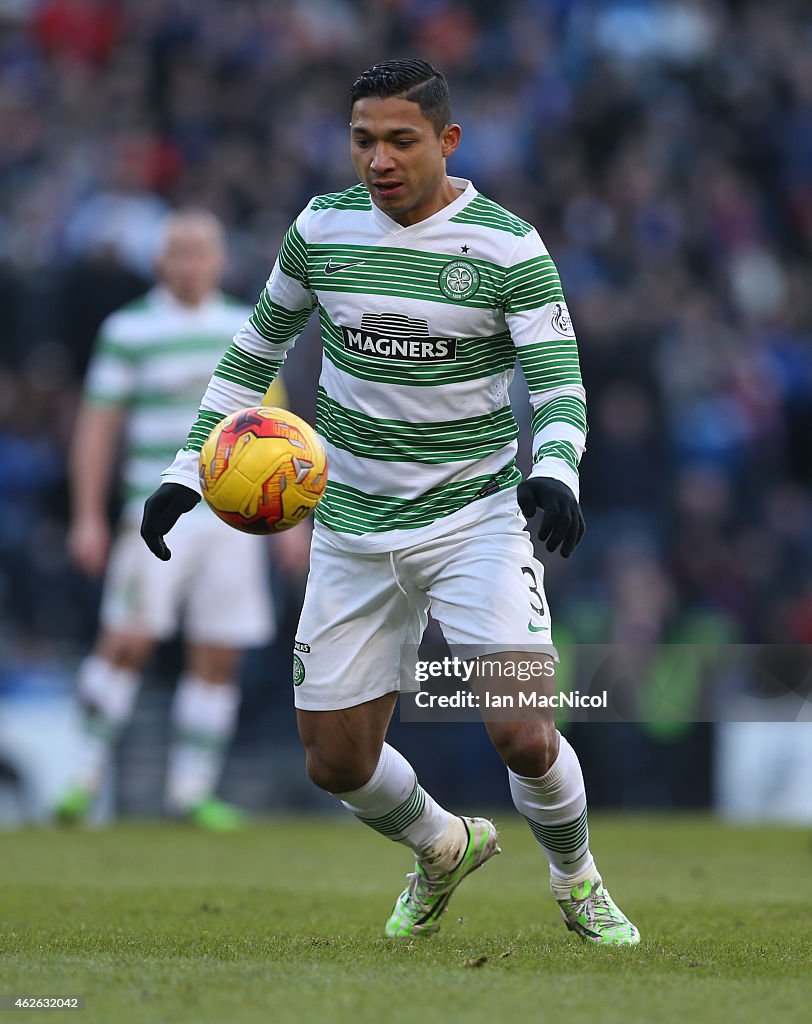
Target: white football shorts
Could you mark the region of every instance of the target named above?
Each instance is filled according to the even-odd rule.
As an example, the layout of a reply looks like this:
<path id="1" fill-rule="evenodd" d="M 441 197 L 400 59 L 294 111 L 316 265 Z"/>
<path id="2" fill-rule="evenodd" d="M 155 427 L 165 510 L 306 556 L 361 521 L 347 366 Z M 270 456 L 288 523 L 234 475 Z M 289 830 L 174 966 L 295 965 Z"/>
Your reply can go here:
<path id="1" fill-rule="evenodd" d="M 536 557 L 513 489 L 482 500 L 482 518 L 456 529 L 453 515 L 439 524 L 428 540 L 424 534 L 416 545 L 385 553 L 361 553 L 342 545 L 341 535 L 316 523 L 313 536 L 309 577 L 294 650 L 294 692 L 297 709 L 319 711 L 348 708 L 401 689 L 401 660 L 403 649 L 419 646 L 430 610 L 455 654 L 461 656 L 519 650 L 556 654 L 552 642 L 549 611 L 543 587 L 544 568 Z"/>
<path id="2" fill-rule="evenodd" d="M 186 640 L 195 643 L 239 647 L 261 646 L 275 635 L 275 623 L 269 588 L 267 543 L 264 538 L 243 534 L 224 523 L 202 506 L 181 517 L 166 539 L 173 556 L 167 563 L 159 560 L 148 550 L 135 525 L 124 525 L 113 546 L 102 593 L 100 621 L 109 630 L 141 633 L 158 641 L 170 638 L 181 627 Z"/>

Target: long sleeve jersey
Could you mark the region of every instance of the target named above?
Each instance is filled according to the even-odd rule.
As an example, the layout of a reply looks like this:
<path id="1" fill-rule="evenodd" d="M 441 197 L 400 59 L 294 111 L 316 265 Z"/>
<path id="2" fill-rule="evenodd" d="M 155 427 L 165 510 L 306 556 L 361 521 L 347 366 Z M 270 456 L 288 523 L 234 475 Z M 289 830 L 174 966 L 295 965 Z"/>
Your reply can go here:
<path id="1" fill-rule="evenodd" d="M 516 465 L 518 427 L 507 395 L 517 357 L 527 380 L 532 406 L 533 476 L 556 477 L 578 494 L 578 465 L 585 446 L 586 410 L 576 340 L 555 267 L 534 227 L 478 193 L 470 182 L 451 178 L 461 193 L 456 200 L 425 220 L 404 228 L 375 207 L 364 185 L 313 199 L 287 232 L 271 274 L 253 312 L 216 368 L 185 446 L 162 478 L 197 488 L 197 456 L 212 426 L 231 411 L 257 404 L 317 307 L 325 356 L 318 387 L 316 428 L 328 452 L 330 482 L 315 515 L 322 525 L 375 551 L 406 546 L 417 532 L 467 508 L 475 515 L 477 500 L 515 487 L 522 477 Z"/>

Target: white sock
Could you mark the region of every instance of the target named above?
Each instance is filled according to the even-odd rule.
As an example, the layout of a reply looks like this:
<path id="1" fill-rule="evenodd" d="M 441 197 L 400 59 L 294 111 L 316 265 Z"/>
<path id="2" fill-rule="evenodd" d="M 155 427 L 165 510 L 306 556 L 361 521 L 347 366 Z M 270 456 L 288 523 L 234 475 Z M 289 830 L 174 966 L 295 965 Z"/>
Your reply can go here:
<path id="1" fill-rule="evenodd" d="M 140 675 L 136 671 L 115 666 L 105 659 L 91 654 L 80 664 L 77 678 L 79 695 L 82 705 L 84 735 L 75 780 L 77 784 L 96 793 L 101 789 L 113 745 L 131 715 L 140 684 Z"/>
<path id="2" fill-rule="evenodd" d="M 365 824 L 391 839 L 411 848 L 429 876 L 440 875 L 454 867 L 462 857 L 468 840 L 467 830 L 462 820 L 442 808 L 419 784 L 412 766 L 396 749 L 385 743 L 375 772 L 365 785 L 354 791 L 334 795 Z"/>
<path id="3" fill-rule="evenodd" d="M 171 709 L 172 736 L 167 765 L 167 803 L 172 810 L 183 812 L 212 795 L 219 780 L 225 758 L 226 749 L 235 732 L 241 693 L 236 683 L 209 683 L 193 673 L 185 673 L 178 682 Z"/>
<path id="4" fill-rule="evenodd" d="M 560 748 L 556 760 L 545 775 L 539 778 L 520 777 L 508 769 L 510 788 L 515 806 L 525 818 L 549 861 L 552 882 L 562 881 L 571 886 L 595 874 L 596 870 L 589 848 L 586 795 L 581 769 L 576 753 L 565 737 L 559 734 Z"/>

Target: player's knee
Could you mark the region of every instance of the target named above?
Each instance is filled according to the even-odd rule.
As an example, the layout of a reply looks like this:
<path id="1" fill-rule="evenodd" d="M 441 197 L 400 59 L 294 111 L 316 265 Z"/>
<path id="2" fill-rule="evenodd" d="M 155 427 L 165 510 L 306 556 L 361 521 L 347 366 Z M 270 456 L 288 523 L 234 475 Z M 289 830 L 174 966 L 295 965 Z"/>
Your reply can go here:
<path id="1" fill-rule="evenodd" d="M 225 685 L 232 684 L 237 677 L 240 655 L 237 649 L 218 646 L 193 644 L 189 646 L 187 652 L 187 663 L 189 670 L 207 682 L 216 685 Z"/>
<path id="2" fill-rule="evenodd" d="M 116 668 L 138 671 L 142 670 L 151 656 L 154 646 L 153 641 L 149 638 L 139 635 L 124 633 L 106 632 L 99 638 L 95 654 Z"/>
<path id="3" fill-rule="evenodd" d="M 359 758 L 350 758 L 332 759 L 319 752 L 308 750 L 306 760 L 308 778 L 319 788 L 331 794 L 341 794 L 353 792 L 365 785 L 375 771 L 376 764 L 368 765 Z"/>
<path id="4" fill-rule="evenodd" d="M 558 751 L 558 734 L 554 723 L 535 722 L 516 725 L 493 737 L 495 745 L 504 763 L 516 774 L 528 778 L 538 778 L 545 774 L 555 761 Z"/>

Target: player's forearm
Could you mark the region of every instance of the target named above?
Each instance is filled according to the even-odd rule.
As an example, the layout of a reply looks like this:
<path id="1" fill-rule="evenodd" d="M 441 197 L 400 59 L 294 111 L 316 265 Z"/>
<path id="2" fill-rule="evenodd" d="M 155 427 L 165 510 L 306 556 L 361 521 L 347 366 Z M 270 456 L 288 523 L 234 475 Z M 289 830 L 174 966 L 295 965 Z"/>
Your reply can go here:
<path id="1" fill-rule="evenodd" d="M 567 385 L 545 392 L 530 395 L 534 410 L 531 427 L 533 440 L 532 445 L 534 465 L 550 455 L 563 458 L 575 472 L 585 449 L 587 430 L 585 393 L 582 386 Z"/>
<path id="2" fill-rule="evenodd" d="M 551 476 L 567 484 L 577 496 L 579 492 L 578 479 L 578 467 L 585 449 L 587 431 L 585 393 L 582 384 L 569 383 L 539 392 L 531 392 L 531 401 L 534 410 L 532 420 L 532 455 L 533 461 L 532 476 Z"/>
<path id="3" fill-rule="evenodd" d="M 582 382 L 576 338 L 555 265 L 535 232 L 531 232 L 517 245 L 517 262 L 507 270 L 505 281 L 505 314 L 530 393 L 533 409 L 532 432 L 533 467 L 531 475 L 553 477 L 565 483 L 578 495 L 578 466 L 584 450 L 587 430 L 585 393 Z"/>
<path id="4" fill-rule="evenodd" d="M 80 408 L 71 444 L 69 456 L 69 472 L 71 496 L 71 509 L 74 520 L 105 517 L 108 495 L 124 413 L 120 407 L 112 405 L 97 405 L 85 400 Z"/>
<path id="5" fill-rule="evenodd" d="M 533 410 L 532 425 L 533 476 L 553 476 L 569 486 L 578 495 L 578 466 L 585 448 L 587 430 L 585 390 L 582 383 L 577 346 L 574 336 L 541 342 L 526 343 L 518 348 L 518 357 L 527 381 Z"/>

